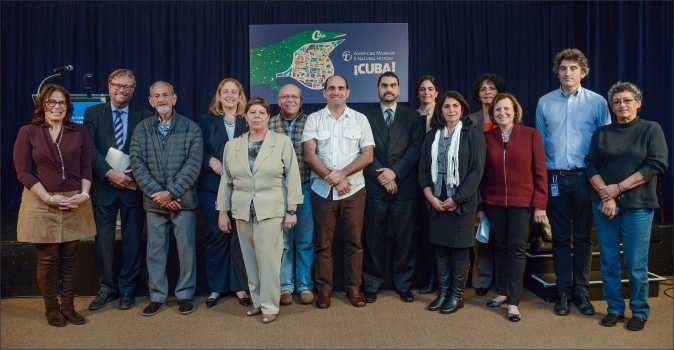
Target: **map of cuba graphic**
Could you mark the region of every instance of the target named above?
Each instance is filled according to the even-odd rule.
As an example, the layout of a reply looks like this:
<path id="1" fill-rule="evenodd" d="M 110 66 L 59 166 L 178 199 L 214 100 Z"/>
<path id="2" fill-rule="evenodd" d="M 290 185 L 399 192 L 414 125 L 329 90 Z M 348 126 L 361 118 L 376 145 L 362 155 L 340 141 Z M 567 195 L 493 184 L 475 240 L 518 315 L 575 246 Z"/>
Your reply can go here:
<path id="1" fill-rule="evenodd" d="M 290 77 L 309 89 L 318 90 L 322 89 L 327 78 L 335 74 L 335 69 L 329 55 L 334 49 L 344 41 L 345 33 L 329 32 L 318 30 L 311 30 L 298 33 L 278 43 L 263 47 L 250 49 L 250 84 L 268 84 L 274 90 L 280 90 L 280 86 L 276 83 L 277 78 Z"/>

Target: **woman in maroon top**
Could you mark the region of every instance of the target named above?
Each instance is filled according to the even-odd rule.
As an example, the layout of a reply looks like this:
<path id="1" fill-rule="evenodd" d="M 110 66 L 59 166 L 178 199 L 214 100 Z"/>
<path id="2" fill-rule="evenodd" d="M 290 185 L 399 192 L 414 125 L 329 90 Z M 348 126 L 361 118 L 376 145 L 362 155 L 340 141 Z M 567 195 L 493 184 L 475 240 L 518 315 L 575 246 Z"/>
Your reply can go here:
<path id="1" fill-rule="evenodd" d="M 86 321 L 73 307 L 77 265 L 77 251 L 80 239 L 96 235 L 89 193 L 92 176 L 92 146 L 86 127 L 69 121 L 73 110 L 69 92 L 61 86 L 51 84 L 44 87 L 36 102 L 36 107 L 31 124 L 21 128 L 16 140 L 13 156 L 18 179 L 24 186 L 17 227 L 17 241 L 34 243 L 37 250 L 37 279 L 45 304 L 48 323 L 54 326 L 65 326 L 67 320 L 74 324 L 82 324 Z M 58 300 L 58 281 L 60 277 L 61 305 Z"/>
<path id="2" fill-rule="evenodd" d="M 504 302 L 508 303 L 508 320 L 516 322 L 522 318 L 518 306 L 522 291 L 524 271 L 526 264 L 526 244 L 532 216 L 537 223 L 541 222 L 546 216 L 545 210 L 547 205 L 547 175 L 544 150 L 541 135 L 536 129 L 520 125 L 522 117 L 522 109 L 516 98 L 508 93 L 500 93 L 493 100 L 489 108 L 489 115 L 496 127 L 484 133 L 487 149 L 484 172 L 481 185 L 483 210 L 478 211 L 477 216 L 481 222 L 486 216 L 491 224 L 490 237 L 495 242 L 496 278 L 498 296 L 488 302 L 488 307 L 498 307 Z"/>

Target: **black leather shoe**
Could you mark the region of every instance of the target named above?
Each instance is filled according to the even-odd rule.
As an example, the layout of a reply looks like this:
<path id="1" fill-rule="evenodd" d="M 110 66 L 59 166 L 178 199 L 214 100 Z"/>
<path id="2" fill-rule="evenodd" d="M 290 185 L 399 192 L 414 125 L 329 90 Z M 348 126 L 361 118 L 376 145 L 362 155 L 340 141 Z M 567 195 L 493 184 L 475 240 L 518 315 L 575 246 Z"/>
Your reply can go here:
<path id="1" fill-rule="evenodd" d="M 129 309 L 135 305 L 135 296 L 131 293 L 123 293 L 120 299 L 118 308 L 122 310 L 124 310 Z"/>
<path id="2" fill-rule="evenodd" d="M 223 293 L 217 296 L 219 297 L 213 298 L 210 297 L 206 300 L 205 305 L 208 307 L 206 308 L 210 308 L 216 305 L 217 305 L 218 300 L 221 298 Z"/>
<path id="3" fill-rule="evenodd" d="M 636 331 L 640 331 L 644 329 L 644 326 L 647 321 L 648 320 L 637 317 L 632 317 L 628 323 L 627 325 L 627 329 L 629 330 Z"/>
<path id="4" fill-rule="evenodd" d="M 560 315 L 568 315 L 570 312 L 569 302 L 568 298 L 569 297 L 564 294 L 559 294 L 557 298 L 557 300 L 554 306 L 554 310 L 555 314 Z"/>
<path id="5" fill-rule="evenodd" d="M 95 310 L 100 309 L 106 306 L 110 301 L 114 301 L 115 300 L 119 297 L 119 293 L 110 293 L 110 294 L 103 292 L 99 292 L 96 298 L 91 302 L 89 306 L 89 310 Z"/>
<path id="6" fill-rule="evenodd" d="M 159 312 L 159 311 L 164 304 L 165 303 L 155 302 L 151 302 L 143 311 L 143 315 L 146 316 L 151 316 Z"/>
<path id="7" fill-rule="evenodd" d="M 502 301 L 489 300 L 487 303 L 487 306 L 490 307 L 494 308 L 499 307 L 505 302 L 505 299 Z"/>
<path id="8" fill-rule="evenodd" d="M 180 300 L 179 301 L 179 312 L 184 315 L 189 314 L 194 310 L 193 304 L 192 304 L 190 299 L 182 299 Z"/>
<path id="9" fill-rule="evenodd" d="M 482 296 L 486 295 L 489 289 L 490 288 L 476 288 L 475 290 L 475 294 L 478 296 Z"/>
<path id="10" fill-rule="evenodd" d="M 366 303 L 374 303 L 377 299 L 377 293 L 369 292 L 364 292 L 364 296 L 366 301 Z"/>
<path id="11" fill-rule="evenodd" d="M 595 310 L 593 306 L 590 302 L 587 296 L 577 296 L 573 297 L 573 304 L 577 306 L 581 313 L 585 315 L 593 315 L 595 314 Z"/>
<path id="12" fill-rule="evenodd" d="M 399 292 L 401 291 L 396 292 L 399 294 L 401 300 L 402 300 L 405 302 L 413 302 L 414 300 L 414 298 L 412 292 L 408 290 L 408 291 Z"/>
<path id="13" fill-rule="evenodd" d="M 604 326 L 608 327 L 612 327 L 616 326 L 617 322 L 622 322 L 626 319 L 624 315 L 618 315 L 613 313 L 609 313 L 608 315 L 601 320 L 601 325 Z"/>
<path id="14" fill-rule="evenodd" d="M 512 322 L 519 322 L 521 319 L 521 314 L 516 314 L 508 313 L 508 319 Z"/>
<path id="15" fill-rule="evenodd" d="M 245 297 L 237 297 L 240 304 L 247 307 L 251 305 L 251 299 L 247 296 Z"/>

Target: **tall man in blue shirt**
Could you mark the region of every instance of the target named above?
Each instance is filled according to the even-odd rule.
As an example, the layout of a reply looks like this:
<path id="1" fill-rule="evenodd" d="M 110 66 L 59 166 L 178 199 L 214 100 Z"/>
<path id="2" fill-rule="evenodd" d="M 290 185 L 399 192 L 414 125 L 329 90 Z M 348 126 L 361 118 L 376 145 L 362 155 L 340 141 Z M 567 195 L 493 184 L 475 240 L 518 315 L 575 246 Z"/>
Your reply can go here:
<path id="1" fill-rule="evenodd" d="M 536 127 L 541 133 L 545 150 L 549 186 L 548 211 L 553 237 L 553 264 L 557 279 L 556 283 L 558 296 L 554 308 L 555 314 L 566 315 L 570 314 L 569 299 L 573 301 L 582 314 L 593 315 L 595 311 L 587 296 L 592 252 L 590 235 L 592 218 L 590 195 L 592 188 L 585 172 L 584 156 L 588 153 L 592 135 L 599 126 L 610 124 L 610 117 L 606 100 L 600 95 L 581 87 L 581 80 L 586 77 L 589 71 L 587 58 L 579 50 L 570 48 L 562 51 L 556 55 L 553 65 L 553 70 L 560 80 L 561 87 L 545 95 L 539 99 L 536 112 Z M 571 247 L 571 231 L 573 231 L 573 247 Z"/>

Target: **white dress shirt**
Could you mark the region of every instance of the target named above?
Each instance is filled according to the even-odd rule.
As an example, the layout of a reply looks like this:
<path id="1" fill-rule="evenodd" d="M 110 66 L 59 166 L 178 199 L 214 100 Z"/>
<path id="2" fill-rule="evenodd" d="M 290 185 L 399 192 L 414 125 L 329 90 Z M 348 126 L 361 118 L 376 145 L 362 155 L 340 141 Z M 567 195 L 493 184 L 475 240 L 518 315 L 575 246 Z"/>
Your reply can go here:
<path id="1" fill-rule="evenodd" d="M 367 119 L 364 115 L 347 107 L 341 116 L 337 120 L 333 117 L 327 107 L 309 115 L 303 130 L 302 143 L 315 138 L 317 142 L 316 151 L 318 156 L 325 165 L 340 170 L 353 162 L 356 158 L 362 154 L 361 148 L 375 145 L 371 128 Z M 338 200 L 349 197 L 364 187 L 364 178 L 361 170 L 347 177 L 351 184 L 351 190 L 343 196 L 339 195 L 338 191 L 333 189 L 333 200 Z M 327 198 L 332 187 L 312 170 L 311 174 L 312 190 L 322 197 Z"/>

